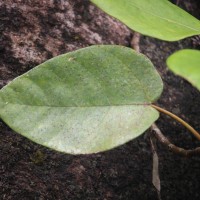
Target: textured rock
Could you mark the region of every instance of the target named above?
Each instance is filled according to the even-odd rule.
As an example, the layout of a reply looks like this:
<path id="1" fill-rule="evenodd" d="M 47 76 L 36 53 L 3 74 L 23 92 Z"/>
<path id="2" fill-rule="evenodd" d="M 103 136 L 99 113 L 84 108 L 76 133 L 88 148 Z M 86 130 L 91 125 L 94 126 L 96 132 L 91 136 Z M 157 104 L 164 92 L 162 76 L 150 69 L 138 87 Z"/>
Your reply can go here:
<path id="1" fill-rule="evenodd" d="M 107 15 L 103 13 L 88 1 L 76 0 L 62 1 L 51 0 L 47 1 L 43 0 L 36 0 L 32 1 L 24 0 L 7 0 L 0 3 L 1 27 L 1 41 L 5 47 L 4 51 L 8 53 L 22 65 L 26 65 L 29 63 L 33 63 L 37 64 L 42 62 L 51 57 L 86 46 L 96 44 L 115 44 L 128 45 L 128 38 L 130 38 L 131 32 L 123 25 Z"/>

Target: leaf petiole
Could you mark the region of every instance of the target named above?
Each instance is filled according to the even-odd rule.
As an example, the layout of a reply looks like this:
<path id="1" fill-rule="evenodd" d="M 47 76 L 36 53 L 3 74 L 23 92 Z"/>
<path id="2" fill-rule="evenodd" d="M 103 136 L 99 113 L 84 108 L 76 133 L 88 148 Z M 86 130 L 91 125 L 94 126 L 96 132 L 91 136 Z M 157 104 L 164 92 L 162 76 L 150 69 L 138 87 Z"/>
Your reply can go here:
<path id="1" fill-rule="evenodd" d="M 151 106 L 160 112 L 161 112 L 169 116 L 177 121 L 187 128 L 199 141 L 200 139 L 200 134 L 192 127 L 186 122 L 185 121 L 174 114 L 166 110 L 155 105 L 151 104 Z"/>

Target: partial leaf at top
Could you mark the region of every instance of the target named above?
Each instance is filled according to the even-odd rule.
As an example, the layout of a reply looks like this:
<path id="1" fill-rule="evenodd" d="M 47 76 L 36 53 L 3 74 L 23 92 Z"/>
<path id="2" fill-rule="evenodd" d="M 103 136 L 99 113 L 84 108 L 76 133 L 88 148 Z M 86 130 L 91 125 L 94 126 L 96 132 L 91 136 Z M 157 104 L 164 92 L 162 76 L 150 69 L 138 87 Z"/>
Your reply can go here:
<path id="1" fill-rule="evenodd" d="M 93 46 L 59 56 L 52 59 L 42 64 L 19 77 L 3 88 L 0 92 L 0 116 L 9 126 L 19 133 L 38 143 L 62 152 L 78 154 L 89 153 L 94 153 L 107 150 L 125 143 L 143 133 L 158 117 L 158 113 L 149 104 L 154 101 L 159 97 L 162 90 L 162 82 L 158 74 L 149 60 L 144 56 L 126 47 L 107 45 L 109 46 Z"/>
<path id="2" fill-rule="evenodd" d="M 167 64 L 170 69 L 176 74 L 183 77 L 191 83 L 199 90 L 200 90 L 200 52 L 199 50 L 185 49 L 176 52 L 170 56 L 167 60 Z"/>
<path id="3" fill-rule="evenodd" d="M 95 4 L 104 11 L 110 15 L 120 20 L 130 28 L 136 31 L 145 35 L 151 36 L 163 40 L 170 41 L 174 41 L 182 39 L 191 36 L 200 34 L 200 21 L 189 14 L 177 6 L 173 4 L 167 0 L 90 0 Z"/>

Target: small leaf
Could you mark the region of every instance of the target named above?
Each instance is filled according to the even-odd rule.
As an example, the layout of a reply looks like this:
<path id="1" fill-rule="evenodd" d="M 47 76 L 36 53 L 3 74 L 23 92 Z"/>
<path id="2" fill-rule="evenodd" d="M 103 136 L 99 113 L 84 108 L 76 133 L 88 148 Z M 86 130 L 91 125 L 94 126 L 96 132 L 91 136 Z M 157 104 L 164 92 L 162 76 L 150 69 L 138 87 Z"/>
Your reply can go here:
<path id="1" fill-rule="evenodd" d="M 9 84 L 0 91 L 0 116 L 13 130 L 38 143 L 62 152 L 75 154 L 94 153 L 107 150 L 120 145 L 142 134 L 158 117 L 158 112 L 148 104 L 154 101 L 160 96 L 162 89 L 162 82 L 158 74 L 151 63 L 145 56 L 138 54 L 130 48 L 109 45 L 107 46 L 93 46 L 59 56 L 52 59 L 42 64 L 19 77 Z"/>
<path id="2" fill-rule="evenodd" d="M 176 52 L 170 56 L 167 60 L 167 64 L 170 69 L 176 74 L 184 78 L 190 82 L 191 83 L 199 90 L 200 90 L 200 52 L 199 50 L 195 50 L 185 49 L 186 50 L 181 50 Z"/>
<path id="3" fill-rule="evenodd" d="M 174 41 L 182 39 L 191 36 L 200 34 L 200 21 L 167 0 L 90 0 L 95 4 L 104 11 L 110 15 L 120 20 L 130 28 L 140 33 L 160 39 L 168 41 Z"/>

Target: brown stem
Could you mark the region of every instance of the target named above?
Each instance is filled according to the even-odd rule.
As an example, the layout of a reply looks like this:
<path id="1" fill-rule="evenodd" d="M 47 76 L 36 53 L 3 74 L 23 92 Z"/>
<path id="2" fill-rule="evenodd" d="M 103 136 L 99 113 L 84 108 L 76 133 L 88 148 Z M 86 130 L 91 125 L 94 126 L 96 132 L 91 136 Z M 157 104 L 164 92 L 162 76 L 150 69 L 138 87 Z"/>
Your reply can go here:
<path id="1" fill-rule="evenodd" d="M 139 53 L 140 51 L 139 43 L 140 41 L 140 35 L 141 37 L 140 33 L 136 32 L 135 31 L 131 41 L 131 46 L 134 50 L 135 48 L 135 51 Z"/>
<path id="2" fill-rule="evenodd" d="M 187 150 L 183 148 L 178 147 L 170 142 L 162 133 L 155 123 L 151 126 L 152 131 L 157 139 L 163 144 L 168 147 L 171 151 L 182 156 L 189 157 L 189 156 L 200 155 L 200 147 L 198 147 L 195 149 L 191 150 Z"/>
<path id="3" fill-rule="evenodd" d="M 152 150 L 153 159 L 153 163 L 151 164 L 153 164 L 152 175 L 152 182 L 157 191 L 158 199 L 161 200 L 161 193 L 160 195 L 161 187 L 160 181 L 159 168 L 159 160 L 156 147 L 156 144 L 154 140 L 156 139 L 154 136 L 153 138 L 151 134 L 150 137 L 150 142 Z"/>
<path id="4" fill-rule="evenodd" d="M 199 141 L 200 139 L 200 134 L 192 127 L 186 122 L 174 114 L 164 109 L 152 104 L 151 106 L 157 110 L 169 116 L 177 121 L 187 128 Z"/>
<path id="5" fill-rule="evenodd" d="M 177 0 L 176 3 L 176 5 L 179 5 L 180 0 Z"/>

